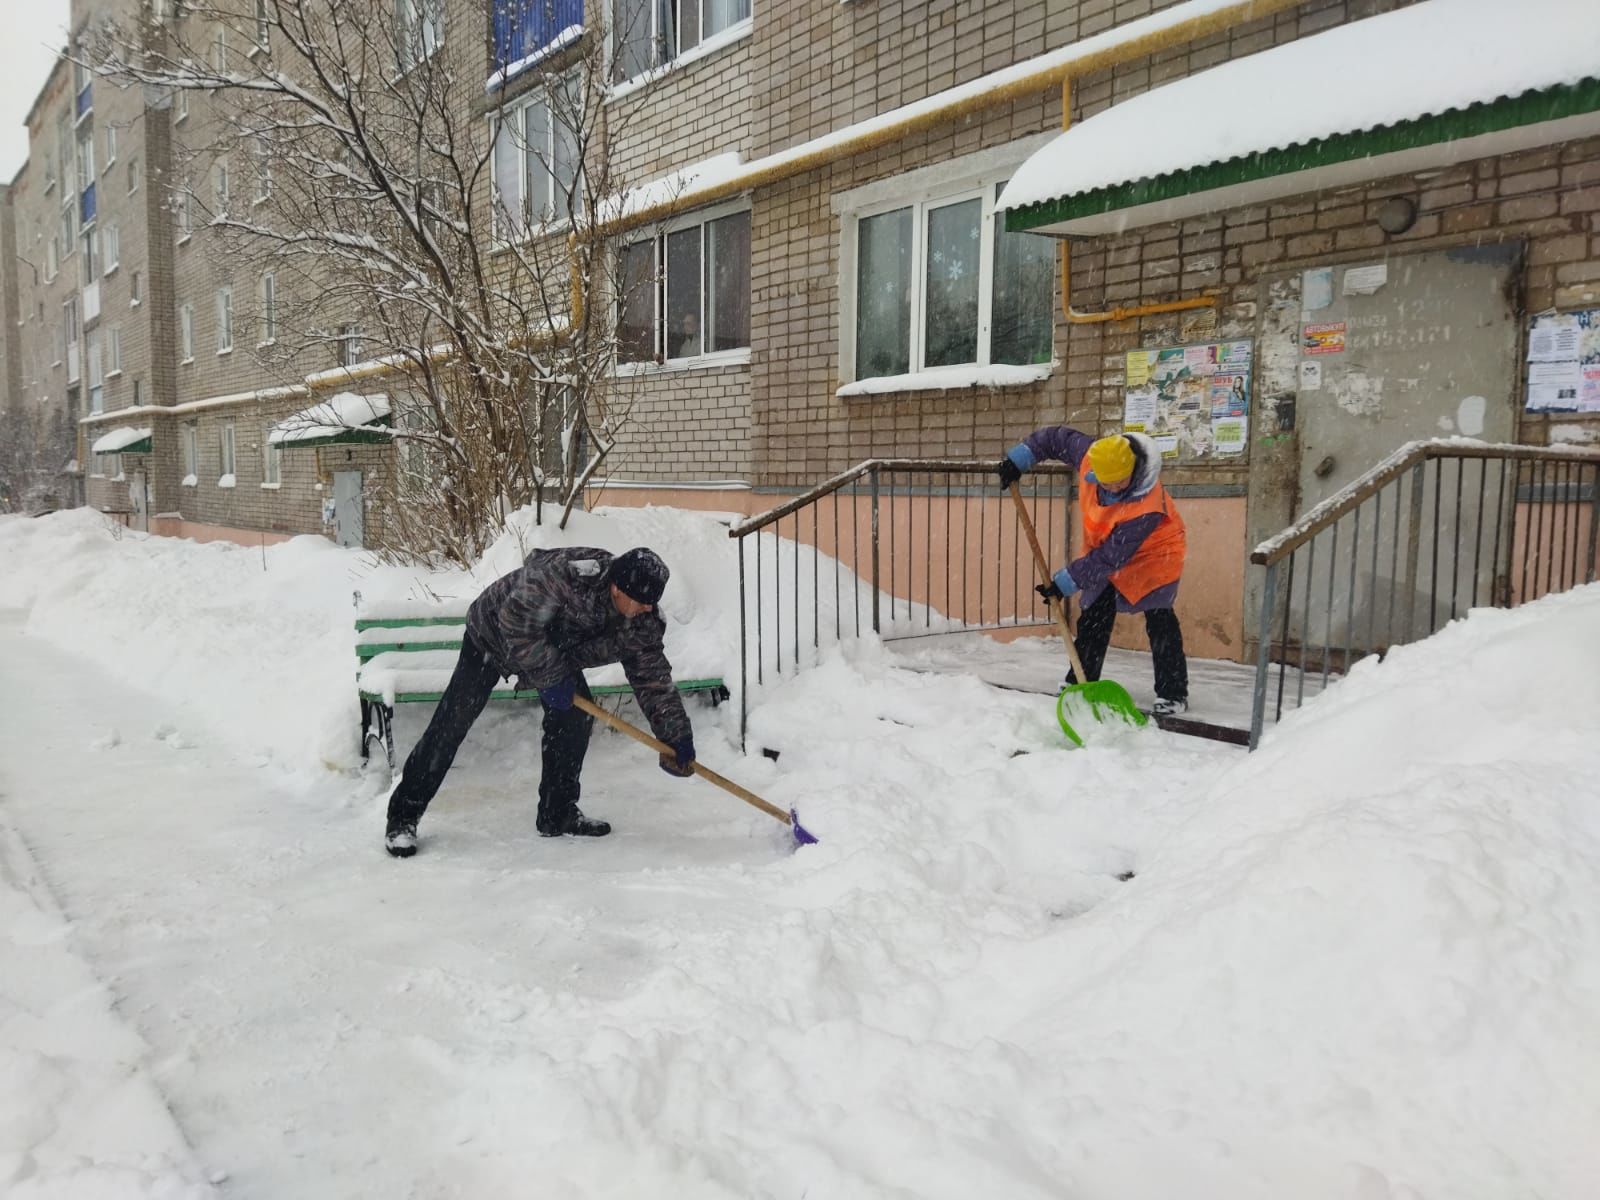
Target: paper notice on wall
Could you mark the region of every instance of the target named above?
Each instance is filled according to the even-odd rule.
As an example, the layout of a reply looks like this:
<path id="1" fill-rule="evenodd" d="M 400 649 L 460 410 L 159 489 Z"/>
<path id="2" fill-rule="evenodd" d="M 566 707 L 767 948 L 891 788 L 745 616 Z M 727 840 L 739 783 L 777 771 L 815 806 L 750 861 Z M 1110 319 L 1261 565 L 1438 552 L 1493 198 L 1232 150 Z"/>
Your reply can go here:
<path id="1" fill-rule="evenodd" d="M 1318 360 L 1302 360 L 1299 364 L 1299 390 L 1303 392 L 1321 391 L 1323 382 L 1323 363 Z"/>
<path id="2" fill-rule="evenodd" d="M 1324 309 L 1332 304 L 1334 296 L 1333 267 L 1311 269 L 1304 271 L 1302 277 L 1302 311 L 1309 312 Z"/>
<path id="3" fill-rule="evenodd" d="M 1244 415 L 1212 420 L 1212 452 L 1219 455 L 1231 455 L 1242 454 L 1246 448 L 1248 433 L 1248 420 Z"/>
<path id="4" fill-rule="evenodd" d="M 1345 321 L 1336 323 L 1309 324 L 1303 325 L 1301 347 L 1306 355 L 1325 355 L 1345 352 L 1347 327 Z"/>
<path id="5" fill-rule="evenodd" d="M 1527 356 L 1528 362 L 1550 362 L 1564 360 L 1577 360 L 1580 356 L 1580 343 L 1581 331 L 1579 313 L 1553 314 L 1539 317 L 1530 333 Z"/>
<path id="6" fill-rule="evenodd" d="M 1579 390 L 1578 409 L 1584 412 L 1600 412 L 1600 366 L 1583 365 Z"/>
<path id="7" fill-rule="evenodd" d="M 1528 411 L 1576 411 L 1579 406 L 1579 395 L 1583 382 L 1583 370 L 1577 360 L 1531 363 L 1529 367 L 1528 394 L 1526 406 Z"/>
<path id="8" fill-rule="evenodd" d="M 1372 265 L 1348 269 L 1344 276 L 1342 291 L 1345 296 L 1374 294 L 1387 283 L 1387 262 Z"/>
<path id="9" fill-rule="evenodd" d="M 1216 345 L 1203 345 L 1183 348 L 1183 364 L 1193 375 L 1210 375 L 1216 370 Z"/>
<path id="10" fill-rule="evenodd" d="M 1241 417 L 1247 412 L 1248 377 L 1242 374 L 1230 375 L 1219 375 L 1211 377 L 1208 398 L 1213 422 L 1220 418 Z"/>
<path id="11" fill-rule="evenodd" d="M 1179 456 L 1179 439 L 1177 435 L 1156 435 L 1153 440 L 1163 460 L 1176 460 Z"/>
<path id="12" fill-rule="evenodd" d="M 1143 388 L 1128 391 L 1125 396 L 1125 405 L 1123 427 L 1126 432 L 1143 432 L 1154 423 L 1158 412 L 1158 394 L 1155 388 Z"/>
<path id="13" fill-rule="evenodd" d="M 1217 347 L 1216 361 L 1218 372 L 1248 371 L 1252 360 L 1252 342 L 1247 340 L 1220 343 Z"/>
<path id="14" fill-rule="evenodd" d="M 1126 376 L 1125 383 L 1127 388 L 1141 388 L 1149 381 L 1151 364 L 1154 357 L 1153 351 L 1139 350 L 1126 353 Z"/>

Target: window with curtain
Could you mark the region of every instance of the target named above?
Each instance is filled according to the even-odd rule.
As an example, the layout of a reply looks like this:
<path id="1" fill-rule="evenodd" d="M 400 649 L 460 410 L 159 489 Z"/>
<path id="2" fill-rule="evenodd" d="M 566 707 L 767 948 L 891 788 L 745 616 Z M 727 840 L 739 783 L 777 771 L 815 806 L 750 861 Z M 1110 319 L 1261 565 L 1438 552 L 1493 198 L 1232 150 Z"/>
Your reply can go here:
<path id="1" fill-rule="evenodd" d="M 970 365 L 1032 365 L 1049 363 L 1052 355 L 1055 246 L 1050 239 L 1033 234 L 1005 232 L 1003 216 L 993 210 L 1004 183 L 856 217 L 854 358 L 856 379 L 897 375 L 944 367 Z"/>

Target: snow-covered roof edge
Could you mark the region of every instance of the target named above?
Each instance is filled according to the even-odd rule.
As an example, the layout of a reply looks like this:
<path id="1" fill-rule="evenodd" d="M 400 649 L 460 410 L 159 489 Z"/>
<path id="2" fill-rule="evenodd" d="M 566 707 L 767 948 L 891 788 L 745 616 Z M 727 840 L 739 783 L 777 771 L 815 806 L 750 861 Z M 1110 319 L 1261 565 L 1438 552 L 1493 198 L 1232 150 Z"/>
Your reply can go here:
<path id="1" fill-rule="evenodd" d="M 344 433 L 359 432 L 388 435 L 391 431 L 381 423 L 391 418 L 391 407 L 387 395 L 381 393 L 369 395 L 344 392 L 296 413 L 275 425 L 267 436 L 269 444 L 285 444 L 331 437 Z"/>
<path id="2" fill-rule="evenodd" d="M 1600 6 L 1587 0 L 1424 0 L 1406 8 L 1342 25 L 1174 81 L 1116 105 L 1065 131 L 1018 169 L 999 200 L 999 209 L 1016 209 L 1344 134 L 1359 133 L 1600 76 Z M 1305 85 L 1308 79 L 1339 79 L 1339 103 L 1329 103 L 1324 91 Z M 1163 136 L 1181 118 L 1184 137 Z M 1270 102 L 1240 103 L 1240 97 L 1258 97 Z"/>
<path id="3" fill-rule="evenodd" d="M 152 427 L 123 427 L 108 432 L 97 439 L 91 447 L 91 453 L 96 454 L 116 453 L 131 445 L 151 437 L 153 433 Z"/>

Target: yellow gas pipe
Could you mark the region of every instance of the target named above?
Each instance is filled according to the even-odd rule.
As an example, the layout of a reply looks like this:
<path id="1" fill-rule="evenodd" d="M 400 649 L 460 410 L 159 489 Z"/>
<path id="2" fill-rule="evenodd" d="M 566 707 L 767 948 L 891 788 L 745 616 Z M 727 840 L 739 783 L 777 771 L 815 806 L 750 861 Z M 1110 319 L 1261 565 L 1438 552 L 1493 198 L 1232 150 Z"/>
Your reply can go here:
<path id="1" fill-rule="evenodd" d="M 1070 305 L 1070 241 L 1063 237 L 1060 247 L 1060 279 L 1061 303 L 1064 316 L 1070 324 L 1093 324 L 1115 322 L 1143 316 L 1215 306 L 1217 301 L 1215 296 L 1199 296 L 1167 302 L 1162 302 L 1098 312 L 1077 312 Z M 1070 76 L 1062 80 L 1062 109 L 1061 128 L 1066 131 L 1071 125 L 1071 92 L 1072 80 Z"/>

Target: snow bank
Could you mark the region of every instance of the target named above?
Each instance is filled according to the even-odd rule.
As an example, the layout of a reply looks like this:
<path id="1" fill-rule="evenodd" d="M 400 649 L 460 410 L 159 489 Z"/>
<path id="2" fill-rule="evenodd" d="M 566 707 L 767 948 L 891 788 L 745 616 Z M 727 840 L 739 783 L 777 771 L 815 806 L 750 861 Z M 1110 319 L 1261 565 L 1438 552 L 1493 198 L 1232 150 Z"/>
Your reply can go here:
<path id="1" fill-rule="evenodd" d="M 1052 1066 L 1029 1090 L 1041 1121 L 1060 1129 L 1063 1176 L 1089 1196 L 1588 1196 L 1600 1174 L 1600 1152 L 1592 1137 L 1600 1105 L 1600 811 L 1594 790 L 1600 762 L 1592 715 L 1600 710 L 1600 585 L 1512 611 L 1480 610 L 1428 641 L 1358 665 L 1348 681 L 1285 721 L 1261 750 L 1211 785 L 1198 812 L 1112 901 L 1042 942 L 986 955 L 985 971 L 997 979 L 1033 973 L 1030 995 L 996 1013 L 995 1036 L 1035 1048 Z"/>
<path id="2" fill-rule="evenodd" d="M 804 818 L 825 841 L 793 855 L 778 824 L 697 781 L 673 781 L 623 739 L 598 740 L 585 771 L 585 804 L 618 826 L 604 843 L 552 844 L 529 827 L 537 749 L 524 721 L 485 719 L 423 824 L 423 855 L 400 865 L 381 855 L 378 805 L 350 804 L 348 779 L 287 801 L 211 746 L 196 747 L 177 796 L 164 747 L 83 748 L 83 765 L 15 752 L 61 736 L 51 712 L 24 711 L 0 728 L 10 813 L 26 817 L 127 993 L 197 1124 L 200 1151 L 272 1194 L 340 1197 L 424 1190 L 474 1195 L 1069 1197 L 1079 1200 L 1588 1197 L 1600 1166 L 1592 1135 L 1600 1105 L 1600 823 L 1594 799 L 1600 764 L 1600 585 L 1508 612 L 1483 611 L 1352 675 L 1276 728 L 1257 754 L 1126 728 L 1082 752 L 1063 749 L 1048 700 L 906 669 L 874 643 L 822 653 L 815 668 L 764 687 L 751 714 L 752 743 L 780 753 L 743 758 L 702 709 L 694 714 L 706 762 Z M 670 510 L 629 508 L 580 517 L 567 536 L 520 522 L 475 572 L 393 572 L 309 538 L 262 552 L 113 535 L 84 514 L 0 522 L 0 607 L 27 607 L 27 632 L 88 655 L 104 672 L 301 760 L 293 734 L 353 741 L 351 589 L 369 603 L 460 604 L 536 544 L 656 545 L 675 569 L 666 604 L 677 636 L 738 661 L 734 554 L 720 522 Z M 99 729 L 142 697 L 84 688 L 85 728 Z M 216 687 L 238 669 L 254 674 L 260 699 L 248 725 Z M 126 955 L 126 929 L 141 920 L 164 934 L 163 959 Z M 16 996 L 20 949 L 0 945 L 0 996 Z M 402 752 L 427 714 L 402 712 Z"/>

